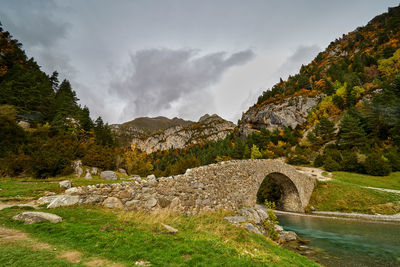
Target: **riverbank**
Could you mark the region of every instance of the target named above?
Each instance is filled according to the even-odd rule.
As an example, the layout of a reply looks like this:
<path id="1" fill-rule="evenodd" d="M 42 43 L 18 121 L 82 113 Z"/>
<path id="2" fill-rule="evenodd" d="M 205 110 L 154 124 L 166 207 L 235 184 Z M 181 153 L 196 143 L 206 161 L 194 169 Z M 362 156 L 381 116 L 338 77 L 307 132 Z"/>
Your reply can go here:
<path id="1" fill-rule="evenodd" d="M 311 213 L 297 213 L 284 211 L 274 210 L 277 215 L 289 215 L 305 217 L 322 218 L 326 218 L 344 220 L 372 221 L 377 222 L 400 223 L 400 213 L 393 215 L 370 214 L 352 213 L 341 212 L 323 211 L 315 211 Z"/>

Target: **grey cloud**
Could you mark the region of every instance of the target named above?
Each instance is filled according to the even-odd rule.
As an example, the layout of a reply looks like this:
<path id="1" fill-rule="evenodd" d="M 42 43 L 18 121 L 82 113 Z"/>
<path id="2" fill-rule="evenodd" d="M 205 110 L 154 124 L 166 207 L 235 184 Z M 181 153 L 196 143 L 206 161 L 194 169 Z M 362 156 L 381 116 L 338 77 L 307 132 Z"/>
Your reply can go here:
<path id="1" fill-rule="evenodd" d="M 57 14 L 59 8 L 55 2 L 46 0 L 40 1 L 21 0 L 17 1 L 3 1 L 0 13 L 1 18 L 7 29 L 11 32 L 27 46 L 46 46 L 46 47 L 54 45 L 58 40 L 66 36 L 68 24 L 66 22 L 62 22 Z"/>
<path id="2" fill-rule="evenodd" d="M 288 57 L 282 65 L 277 69 L 276 74 L 278 74 L 282 77 L 286 77 L 285 78 L 289 75 L 296 74 L 299 70 L 302 64 L 307 64 L 321 51 L 320 47 L 316 45 L 312 45 L 308 46 L 300 45 L 292 55 Z"/>
<path id="3" fill-rule="evenodd" d="M 23 48 L 27 50 L 28 57 L 33 56 L 46 73 L 50 73 L 56 70 L 60 73 L 60 78 L 64 78 L 73 79 L 76 71 L 70 62 L 70 58 L 59 45 L 62 40 L 66 38 L 68 30 L 71 25 L 66 22 L 64 22 L 60 13 L 63 9 L 54 1 L 49 0 L 33 1 L 26 0 L 10 1 L 7 0 L 1 3 L 0 17 L 5 29 L 11 32 L 11 34 L 23 44 Z"/>
<path id="4" fill-rule="evenodd" d="M 176 108 L 177 113 L 187 113 L 181 109 L 189 103 L 193 103 L 199 106 L 203 105 L 204 113 L 207 112 L 207 106 L 211 108 L 212 101 L 200 101 L 206 103 L 196 103 L 197 99 L 205 99 L 196 97 L 201 93 L 208 94 L 209 86 L 218 82 L 226 70 L 234 66 L 243 65 L 255 56 L 251 50 L 246 50 L 229 55 L 225 52 L 220 52 L 202 55 L 197 50 L 183 49 L 178 50 L 166 49 L 149 49 L 139 51 L 131 56 L 129 65 L 124 76 L 115 78 L 111 85 L 111 92 L 126 102 L 123 114 L 124 119 L 130 119 L 136 116 L 156 115 L 161 110 L 167 110 L 171 108 Z"/>

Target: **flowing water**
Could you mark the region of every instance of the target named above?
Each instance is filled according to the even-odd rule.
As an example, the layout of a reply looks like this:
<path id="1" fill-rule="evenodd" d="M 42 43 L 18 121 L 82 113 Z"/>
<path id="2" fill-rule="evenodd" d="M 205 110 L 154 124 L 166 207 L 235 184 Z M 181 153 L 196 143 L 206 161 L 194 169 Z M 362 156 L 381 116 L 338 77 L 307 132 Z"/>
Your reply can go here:
<path id="1" fill-rule="evenodd" d="M 323 265 L 328 266 L 372 266 L 376 267 L 381 266 L 400 266 L 400 223 L 381 223 L 341 219 L 323 218 L 308 216 L 300 216 L 288 214 L 279 214 L 278 217 L 279 224 L 286 230 L 295 231 L 300 238 L 311 241 L 307 245 L 317 252 L 312 258 Z"/>

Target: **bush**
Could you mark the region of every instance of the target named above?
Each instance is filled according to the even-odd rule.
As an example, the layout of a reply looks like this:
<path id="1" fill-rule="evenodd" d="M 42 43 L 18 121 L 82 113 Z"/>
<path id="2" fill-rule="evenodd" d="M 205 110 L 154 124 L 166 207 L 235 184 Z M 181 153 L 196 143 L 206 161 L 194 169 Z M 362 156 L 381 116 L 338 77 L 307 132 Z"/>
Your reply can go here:
<path id="1" fill-rule="evenodd" d="M 324 162 L 324 157 L 322 155 L 318 154 L 313 163 L 314 167 L 319 167 L 323 166 Z"/>
<path id="2" fill-rule="evenodd" d="M 400 152 L 393 148 L 385 152 L 384 155 L 389 161 L 391 165 L 392 169 L 392 171 L 400 171 Z"/>
<path id="3" fill-rule="evenodd" d="M 389 163 L 379 154 L 374 153 L 368 155 L 365 161 L 365 170 L 367 174 L 375 176 L 385 176 L 389 175 L 391 171 L 391 167 Z"/>
<path id="4" fill-rule="evenodd" d="M 341 170 L 341 168 L 340 164 L 329 156 L 327 156 L 324 162 L 324 165 L 323 165 L 326 171 L 332 172 L 333 171 L 337 171 Z"/>
<path id="5" fill-rule="evenodd" d="M 342 156 L 339 150 L 335 148 L 329 147 L 327 146 L 324 151 L 324 155 L 325 159 L 328 157 L 329 157 L 338 163 L 340 163 L 342 160 Z"/>
<path id="6" fill-rule="evenodd" d="M 289 164 L 296 165 L 301 165 L 308 164 L 310 163 L 306 156 L 305 155 L 297 154 L 290 154 L 287 159 L 287 163 Z"/>
<path id="7" fill-rule="evenodd" d="M 73 140 L 69 139 L 70 138 L 65 139 L 62 137 L 55 138 L 51 138 L 47 139 L 44 143 L 38 145 L 36 149 L 32 152 L 32 173 L 35 178 L 42 178 L 53 177 L 61 174 L 65 175 L 71 173 L 72 169 L 71 167 L 71 163 L 73 159 L 74 152 L 73 150 L 74 146 Z"/>
<path id="8" fill-rule="evenodd" d="M 104 169 L 115 169 L 116 163 L 116 156 L 112 147 L 97 145 L 98 144 L 94 144 L 90 145 L 86 152 L 86 153 L 82 159 L 82 163 L 85 165 L 89 166 L 93 166 Z"/>
<path id="9" fill-rule="evenodd" d="M 342 167 L 343 170 L 351 172 L 360 172 L 362 168 L 358 161 L 357 155 L 355 152 L 351 151 L 343 151 L 342 154 L 343 155 L 343 159 L 341 163 Z"/>

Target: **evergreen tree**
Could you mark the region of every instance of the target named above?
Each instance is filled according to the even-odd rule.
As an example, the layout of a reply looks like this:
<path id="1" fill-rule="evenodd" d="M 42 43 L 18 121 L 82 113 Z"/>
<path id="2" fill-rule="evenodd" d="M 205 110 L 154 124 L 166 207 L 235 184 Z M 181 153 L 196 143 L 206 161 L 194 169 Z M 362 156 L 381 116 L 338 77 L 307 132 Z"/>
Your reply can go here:
<path id="1" fill-rule="evenodd" d="M 319 122 L 319 123 L 316 124 L 315 129 L 315 134 L 318 138 L 319 136 L 324 143 L 333 139 L 335 135 L 334 132 L 335 130 L 334 123 L 325 117 L 322 117 Z"/>
<path id="2" fill-rule="evenodd" d="M 365 146 L 367 140 L 366 135 L 364 130 L 361 126 L 360 120 L 352 115 L 348 112 L 346 112 L 342 119 L 340 124 L 339 137 L 339 141 L 338 143 L 339 147 L 346 149 L 350 149 L 354 147 L 360 147 Z"/>

